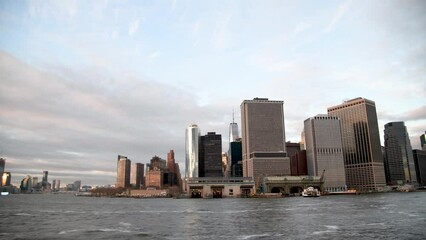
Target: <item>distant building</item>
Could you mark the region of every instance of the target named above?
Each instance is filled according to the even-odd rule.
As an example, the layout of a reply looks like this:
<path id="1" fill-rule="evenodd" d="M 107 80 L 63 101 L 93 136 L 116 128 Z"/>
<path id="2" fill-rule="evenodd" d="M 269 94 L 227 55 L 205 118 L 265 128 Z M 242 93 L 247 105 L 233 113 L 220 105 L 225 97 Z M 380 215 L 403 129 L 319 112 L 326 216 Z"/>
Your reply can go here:
<path id="1" fill-rule="evenodd" d="M 9 172 L 3 172 L 2 175 L 1 179 L 1 183 L 0 186 L 10 186 L 11 178 L 11 173 Z"/>
<path id="2" fill-rule="evenodd" d="M 417 180 L 418 184 L 422 186 L 426 186 L 426 151 L 422 150 L 413 150 L 413 155 L 416 171 Z"/>
<path id="3" fill-rule="evenodd" d="M 229 163 L 228 154 L 227 152 L 222 152 L 222 158 L 221 156 L 222 162 L 222 168 L 223 176 L 225 177 L 229 177 L 230 173 L 230 167 Z"/>
<path id="4" fill-rule="evenodd" d="M 130 182 L 131 164 L 131 160 L 124 156 L 118 155 L 117 162 L 117 178 L 116 187 L 129 188 L 130 186 Z"/>
<path id="5" fill-rule="evenodd" d="M 43 171 L 42 184 L 42 186 L 45 190 L 48 186 L 48 171 Z"/>
<path id="6" fill-rule="evenodd" d="M 36 188 L 38 187 L 38 177 L 32 177 L 32 182 L 33 186 L 31 187 Z"/>
<path id="7" fill-rule="evenodd" d="M 31 192 L 31 190 L 33 187 L 32 180 L 31 176 L 27 175 L 21 182 L 20 188 L 21 190 L 21 192 Z"/>
<path id="8" fill-rule="evenodd" d="M 408 133 L 405 126 L 404 122 L 390 122 L 385 125 L 384 133 L 385 153 L 385 162 L 384 164 L 387 183 L 392 185 L 399 184 L 399 185 L 407 183 L 417 183 L 416 176 L 415 166 L 413 158 L 413 153 Z"/>
<path id="9" fill-rule="evenodd" d="M 133 163 L 131 169 L 131 185 L 137 188 L 140 188 L 144 183 L 144 164 L 140 163 Z"/>
<path id="10" fill-rule="evenodd" d="M 61 182 L 62 181 L 58 180 L 57 179 L 56 186 L 57 191 L 60 191 Z M 37 181 L 37 177 L 36 180 L 34 181 Z"/>
<path id="11" fill-rule="evenodd" d="M 175 186 L 180 185 L 179 182 L 180 181 L 179 178 L 178 170 L 176 167 L 175 157 L 174 150 L 170 150 L 167 155 L 167 169 L 168 177 L 167 184 L 170 186 Z"/>
<path id="12" fill-rule="evenodd" d="M 186 166 L 185 173 L 185 177 L 187 178 L 191 178 L 198 177 L 199 171 L 199 145 L 200 131 L 199 127 L 195 124 L 191 124 L 186 130 L 185 141 Z"/>
<path id="13" fill-rule="evenodd" d="M 253 177 L 258 188 L 261 177 L 283 175 L 290 175 L 290 159 L 286 156 L 285 139 L 285 133 L 283 101 L 271 101 L 266 98 L 256 98 L 252 100 L 244 100 L 241 105 L 242 139 L 242 151 L 243 177 Z"/>
<path id="14" fill-rule="evenodd" d="M 5 165 L 6 159 L 4 158 L 0 158 L 0 174 L 2 174 L 5 170 Z"/>
<path id="15" fill-rule="evenodd" d="M 426 151 L 426 131 L 424 135 L 423 133 L 420 137 L 421 146 L 422 150 Z"/>
<path id="16" fill-rule="evenodd" d="M 239 137 L 238 125 L 239 124 L 235 123 L 234 118 L 234 113 L 233 115 L 233 121 L 234 122 L 230 123 L 229 130 L 229 143 L 234 142 L 236 142 Z"/>
<path id="17" fill-rule="evenodd" d="M 73 186 L 74 184 L 74 189 L 75 191 L 79 191 L 81 187 L 81 180 L 76 180 L 78 181 L 74 181 Z"/>
<path id="18" fill-rule="evenodd" d="M 214 132 L 209 132 L 204 136 L 200 136 L 199 151 L 199 170 L 198 177 L 223 177 L 222 164 L 222 144 L 221 135 Z"/>
<path id="19" fill-rule="evenodd" d="M 324 186 L 324 190 L 328 192 L 334 192 L 347 191 L 346 186 L 344 161 L 340 128 L 340 121 L 338 117 L 323 115 L 317 115 L 317 116 L 309 118 L 304 121 L 305 144 L 306 150 L 307 164 L 308 176 L 323 176 Z"/>
<path id="20" fill-rule="evenodd" d="M 162 189 L 165 183 L 167 184 L 167 179 L 163 176 L 168 176 L 167 171 L 167 164 L 166 160 L 162 159 L 158 156 L 154 156 L 150 161 L 146 168 L 145 185 L 148 188 L 154 187 L 158 189 Z"/>
<path id="21" fill-rule="evenodd" d="M 356 98 L 335 106 L 328 108 L 328 116 L 340 117 L 341 123 L 342 143 L 345 162 L 346 181 L 349 188 L 353 188 L 361 192 L 374 191 L 378 191 L 383 189 L 386 183 L 384 170 L 383 155 L 382 156 L 377 117 L 375 102 L 364 98 Z"/>
<path id="22" fill-rule="evenodd" d="M 56 191 L 56 180 L 55 178 L 52 182 L 51 190 L 54 191 Z"/>

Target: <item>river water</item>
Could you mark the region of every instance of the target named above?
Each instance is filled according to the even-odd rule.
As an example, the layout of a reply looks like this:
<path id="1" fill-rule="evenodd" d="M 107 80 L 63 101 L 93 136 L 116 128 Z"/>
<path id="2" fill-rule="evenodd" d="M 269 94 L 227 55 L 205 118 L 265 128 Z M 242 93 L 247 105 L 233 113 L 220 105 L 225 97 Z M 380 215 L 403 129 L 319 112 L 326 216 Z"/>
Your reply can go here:
<path id="1" fill-rule="evenodd" d="M 343 196 L 324 196 L 317 198 L 294 197 L 275 199 L 142 199 L 77 197 L 65 194 L 38 194 L 28 195 L 24 194 L 4 196 L 0 197 L 0 239 L 426 239 L 426 192 L 415 192 L 411 193 L 391 193 Z"/>

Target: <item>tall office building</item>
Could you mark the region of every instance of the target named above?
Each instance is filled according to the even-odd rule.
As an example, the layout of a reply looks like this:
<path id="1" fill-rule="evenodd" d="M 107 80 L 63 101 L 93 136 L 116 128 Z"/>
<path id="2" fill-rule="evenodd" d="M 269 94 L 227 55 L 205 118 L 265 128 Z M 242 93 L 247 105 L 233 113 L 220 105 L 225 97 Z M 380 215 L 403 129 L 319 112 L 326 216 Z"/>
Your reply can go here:
<path id="1" fill-rule="evenodd" d="M 199 153 L 199 177 L 223 177 L 222 164 L 222 144 L 221 135 L 214 132 L 209 132 L 204 136 L 200 136 Z"/>
<path id="2" fill-rule="evenodd" d="M 324 187 L 325 191 L 332 192 L 346 191 L 346 186 L 344 162 L 339 118 L 325 115 L 317 115 L 317 116 L 304 120 L 304 128 L 306 149 L 307 165 L 308 174 L 311 176 L 324 176 Z"/>
<path id="3" fill-rule="evenodd" d="M 131 163 L 130 159 L 124 156 L 118 155 L 117 162 L 117 180 L 116 187 L 129 188 L 130 186 Z"/>
<path id="4" fill-rule="evenodd" d="M 243 177 L 242 164 L 242 146 L 241 137 L 234 142 L 230 142 L 229 153 L 228 153 L 230 168 L 232 178 L 233 177 Z"/>
<path id="5" fill-rule="evenodd" d="M 3 172 L 1 176 L 0 186 L 10 186 L 11 178 L 11 173 L 9 172 Z"/>
<path id="6" fill-rule="evenodd" d="M 42 183 L 42 187 L 45 188 L 49 187 L 48 186 L 48 171 L 43 171 Z"/>
<path id="7" fill-rule="evenodd" d="M 411 145 L 408 133 L 404 122 L 392 122 L 385 124 L 384 134 L 385 152 L 385 160 L 384 164 L 387 183 L 392 185 L 396 184 L 413 183 L 417 182 L 416 179 L 415 166 L 413 158 L 413 154 Z"/>
<path id="8" fill-rule="evenodd" d="M 137 188 L 140 188 L 144 183 L 144 164 L 140 163 L 133 163 L 131 167 L 131 185 Z"/>
<path id="9" fill-rule="evenodd" d="M 0 158 L 0 174 L 4 172 L 5 168 L 5 165 L 6 159 L 2 158 Z"/>
<path id="10" fill-rule="evenodd" d="M 175 160 L 174 150 L 170 150 L 167 155 L 167 174 L 168 179 L 167 181 L 170 186 L 173 186 L 178 185 L 178 177 Z"/>
<path id="11" fill-rule="evenodd" d="M 238 125 L 239 124 L 235 123 L 234 118 L 234 112 L 233 114 L 233 120 L 231 124 L 230 122 L 229 129 L 229 143 L 237 141 L 238 137 L 239 139 Z"/>
<path id="12" fill-rule="evenodd" d="M 198 176 L 199 169 L 198 165 L 199 161 L 199 145 L 200 131 L 199 127 L 195 124 L 191 124 L 186 130 L 185 140 L 186 162 L 185 177 L 188 178 L 197 178 Z"/>
<path id="13" fill-rule="evenodd" d="M 244 100 L 241 105 L 242 139 L 242 151 L 243 177 L 253 177 L 257 186 L 262 177 L 284 175 L 290 175 L 290 159 L 286 156 L 285 139 L 285 133 L 283 101 L 271 101 L 266 98 L 255 98 L 252 100 Z"/>
<path id="14" fill-rule="evenodd" d="M 426 151 L 422 150 L 416 150 L 418 149 L 414 150 L 413 151 L 413 155 L 416 171 L 416 175 L 418 184 L 422 186 L 426 186 Z"/>
<path id="15" fill-rule="evenodd" d="M 345 163 L 346 181 L 349 188 L 353 188 L 362 191 L 376 191 L 382 189 L 386 183 L 385 178 L 383 158 L 380 141 L 376 109 L 374 101 L 362 98 L 356 98 L 346 101 L 339 105 L 328 108 L 328 115 L 340 118 L 341 122 L 342 144 Z"/>
<path id="16" fill-rule="evenodd" d="M 423 133 L 420 137 L 420 141 L 422 150 L 426 151 L 426 131 L 424 135 Z"/>

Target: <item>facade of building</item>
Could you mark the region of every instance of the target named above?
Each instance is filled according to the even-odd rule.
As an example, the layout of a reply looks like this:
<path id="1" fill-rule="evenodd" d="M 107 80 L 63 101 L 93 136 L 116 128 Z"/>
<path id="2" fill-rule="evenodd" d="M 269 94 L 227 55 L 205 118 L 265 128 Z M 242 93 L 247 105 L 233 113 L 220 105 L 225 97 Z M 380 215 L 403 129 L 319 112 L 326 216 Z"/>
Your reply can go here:
<path id="1" fill-rule="evenodd" d="M 42 183 L 42 187 L 45 188 L 49 187 L 48 186 L 48 171 L 43 171 Z"/>
<path id="2" fill-rule="evenodd" d="M 203 198 L 212 198 L 219 197 L 217 198 L 227 197 L 231 198 L 240 197 L 245 197 L 253 195 L 255 193 L 254 188 L 254 183 L 252 178 L 235 178 L 193 178 L 188 180 L 188 192 L 190 197 Z"/>
<path id="3" fill-rule="evenodd" d="M 404 122 L 391 122 L 386 124 L 385 125 L 384 133 L 385 153 L 385 162 L 384 162 L 386 178 L 387 183 L 391 185 L 401 185 L 407 183 L 411 183 L 416 184 L 417 180 L 416 177 L 414 160 L 413 159 L 412 149 L 408 133 L 405 126 Z"/>
<path id="4" fill-rule="evenodd" d="M 186 130 L 185 141 L 186 166 L 185 173 L 185 178 L 191 178 L 198 177 L 199 169 L 199 145 L 200 131 L 199 127 L 195 124 L 191 124 Z"/>
<path id="5" fill-rule="evenodd" d="M 199 162 L 198 164 L 199 168 L 199 172 L 198 177 L 223 177 L 222 162 L 222 144 L 221 135 L 214 132 L 209 132 L 204 136 L 200 136 L 199 153 Z"/>
<path id="6" fill-rule="evenodd" d="M 340 118 L 341 122 L 342 144 L 345 163 L 346 181 L 349 188 L 353 188 L 361 192 L 372 191 L 378 191 L 382 190 L 386 183 L 384 169 L 383 157 L 381 149 L 376 109 L 374 101 L 362 98 L 356 98 L 345 102 L 339 105 L 328 108 L 328 115 Z"/>
<path id="7" fill-rule="evenodd" d="M 229 131 L 229 143 L 232 142 L 236 142 L 239 137 L 238 124 L 234 122 L 234 117 L 233 116 L 233 121 L 231 124 L 230 122 Z"/>
<path id="8" fill-rule="evenodd" d="M 234 177 L 243 177 L 242 166 L 242 144 L 241 139 L 236 139 L 238 140 L 234 142 L 230 142 L 230 146 L 228 154 L 230 166 L 231 176 Z"/>
<path id="9" fill-rule="evenodd" d="M 135 187 L 135 188 L 139 188 L 144 185 L 144 164 L 140 163 L 133 163 L 131 167 L 131 185 Z"/>
<path id="10" fill-rule="evenodd" d="M 244 100 L 241 105 L 242 139 L 242 153 L 243 177 L 253 177 L 256 182 L 257 186 L 260 178 L 267 176 L 286 175 L 290 175 L 290 159 L 286 156 L 285 139 L 284 110 L 283 105 L 283 101 L 271 101 L 266 98 L 256 98 L 252 100 Z"/>
<path id="11" fill-rule="evenodd" d="M 168 179 L 167 181 L 169 186 L 175 186 L 179 185 L 179 181 L 178 174 L 176 167 L 175 159 L 173 150 L 170 150 L 167 155 L 167 167 Z"/>
<path id="12" fill-rule="evenodd" d="M 130 184 L 131 164 L 131 160 L 124 156 L 118 155 L 117 162 L 117 180 L 116 187 L 128 188 L 131 186 Z"/>
<path id="13" fill-rule="evenodd" d="M 324 190 L 328 192 L 339 192 L 347 190 L 345 174 L 344 162 L 339 118 L 325 115 L 318 115 L 304 121 L 305 144 L 306 150 L 307 164 L 308 176 L 323 176 L 324 186 Z"/>
<path id="14" fill-rule="evenodd" d="M 291 176 L 304 176 L 308 175 L 307 166 L 306 150 L 301 150 L 297 152 L 290 156 Z"/>
<path id="15" fill-rule="evenodd" d="M 416 171 L 417 180 L 418 184 L 422 186 L 426 186 L 426 151 L 422 150 L 413 150 L 413 155 Z"/>
<path id="16" fill-rule="evenodd" d="M 146 187 L 149 188 L 163 189 L 164 176 L 164 172 L 157 168 L 150 170 L 147 172 L 145 182 L 146 180 Z"/>

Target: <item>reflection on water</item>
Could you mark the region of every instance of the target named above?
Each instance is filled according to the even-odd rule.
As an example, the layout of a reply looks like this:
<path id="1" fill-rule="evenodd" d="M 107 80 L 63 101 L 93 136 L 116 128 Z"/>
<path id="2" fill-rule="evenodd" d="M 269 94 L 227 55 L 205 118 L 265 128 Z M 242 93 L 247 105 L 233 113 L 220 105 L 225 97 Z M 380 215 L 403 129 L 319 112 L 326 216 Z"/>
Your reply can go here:
<path id="1" fill-rule="evenodd" d="M 127 199 L 76 197 L 69 195 L 12 195 L 0 198 L 0 239 L 170 239 L 330 239 L 424 239 L 426 232 L 424 225 L 426 221 L 426 192 L 415 192 L 413 193 L 394 193 L 348 196 L 326 196 L 318 198 L 307 198 L 297 197 L 278 199 Z"/>

